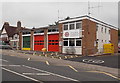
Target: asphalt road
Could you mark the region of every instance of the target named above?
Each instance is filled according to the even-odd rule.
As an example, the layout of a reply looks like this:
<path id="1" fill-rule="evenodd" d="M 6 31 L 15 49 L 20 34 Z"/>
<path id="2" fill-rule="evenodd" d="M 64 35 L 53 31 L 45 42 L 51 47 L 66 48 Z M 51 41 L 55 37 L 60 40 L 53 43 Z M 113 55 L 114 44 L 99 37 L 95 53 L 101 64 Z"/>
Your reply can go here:
<path id="1" fill-rule="evenodd" d="M 99 65 L 113 68 L 120 68 L 120 67 L 119 63 L 118 65 L 119 61 L 118 59 L 120 56 L 116 55 L 107 55 L 105 56 L 85 56 L 73 58 L 69 58 L 65 60 L 68 60 L 73 61 L 86 63 L 89 64 Z M 100 63 L 99 63 L 100 60 L 102 62 Z M 90 61 L 92 60 L 95 62 Z M 86 61 L 85 62 L 85 60 L 86 60 Z M 98 61 L 98 62 L 97 62 L 97 61 Z"/>
<path id="2" fill-rule="evenodd" d="M 64 83 L 72 83 L 81 82 L 85 81 L 90 83 L 89 81 L 119 81 L 113 77 L 110 76 L 102 73 L 90 72 L 86 71 L 86 70 L 81 68 L 77 69 L 71 68 L 67 66 L 60 66 L 50 65 L 44 62 L 36 61 L 29 60 L 25 58 L 16 57 L 12 56 L 4 55 L 2 57 L 2 65 L 1 67 L 3 71 L 2 73 L 3 77 L 3 81 L 29 81 L 44 82 L 42 83 L 46 82 L 50 83 L 50 82 L 54 83 L 52 82 L 59 82 L 57 81 Z M 75 71 L 76 69 L 77 71 L 77 72 Z M 111 82 L 107 82 L 109 83 Z"/>

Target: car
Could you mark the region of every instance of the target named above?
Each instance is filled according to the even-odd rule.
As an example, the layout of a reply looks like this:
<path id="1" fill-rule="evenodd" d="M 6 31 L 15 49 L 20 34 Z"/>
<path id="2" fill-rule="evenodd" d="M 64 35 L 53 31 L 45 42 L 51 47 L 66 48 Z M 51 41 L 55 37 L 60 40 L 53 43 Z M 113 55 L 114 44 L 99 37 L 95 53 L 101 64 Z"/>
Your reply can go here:
<path id="1" fill-rule="evenodd" d="M 8 49 L 12 50 L 12 48 L 9 44 L 5 43 L 2 41 L 0 41 L 0 49 Z"/>

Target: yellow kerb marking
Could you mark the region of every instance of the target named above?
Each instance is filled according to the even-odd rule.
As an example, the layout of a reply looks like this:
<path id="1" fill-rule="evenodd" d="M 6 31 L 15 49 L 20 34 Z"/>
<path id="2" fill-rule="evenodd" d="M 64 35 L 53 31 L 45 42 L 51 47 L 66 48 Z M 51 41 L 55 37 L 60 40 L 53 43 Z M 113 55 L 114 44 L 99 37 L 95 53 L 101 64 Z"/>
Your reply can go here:
<path id="1" fill-rule="evenodd" d="M 60 56 L 59 59 L 62 59 Z"/>
<path id="2" fill-rule="evenodd" d="M 70 65 L 67 65 L 76 72 L 78 72 L 75 68 Z"/>
<path id="3" fill-rule="evenodd" d="M 67 58 L 67 56 L 64 57 Z"/>
<path id="4" fill-rule="evenodd" d="M 114 78 L 118 80 L 120 80 L 120 78 L 113 75 L 109 73 L 97 71 L 85 71 L 87 72 L 91 72 L 98 73 L 102 73 L 109 76 Z"/>
<path id="5" fill-rule="evenodd" d="M 48 61 L 45 62 L 47 63 L 45 64 L 50 65 Z"/>

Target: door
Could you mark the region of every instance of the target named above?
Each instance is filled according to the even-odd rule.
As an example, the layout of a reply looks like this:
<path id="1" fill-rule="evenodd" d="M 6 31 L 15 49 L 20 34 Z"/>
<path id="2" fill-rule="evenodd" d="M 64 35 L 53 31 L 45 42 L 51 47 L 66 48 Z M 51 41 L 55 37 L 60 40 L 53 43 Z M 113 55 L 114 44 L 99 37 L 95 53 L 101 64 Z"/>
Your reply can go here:
<path id="1" fill-rule="evenodd" d="M 59 50 L 59 34 L 49 34 L 48 37 L 48 51 L 58 52 Z"/>
<path id="2" fill-rule="evenodd" d="M 44 49 L 44 36 L 42 35 L 35 35 L 34 38 L 34 50 L 37 51 L 41 51 L 42 49 L 43 47 Z"/>

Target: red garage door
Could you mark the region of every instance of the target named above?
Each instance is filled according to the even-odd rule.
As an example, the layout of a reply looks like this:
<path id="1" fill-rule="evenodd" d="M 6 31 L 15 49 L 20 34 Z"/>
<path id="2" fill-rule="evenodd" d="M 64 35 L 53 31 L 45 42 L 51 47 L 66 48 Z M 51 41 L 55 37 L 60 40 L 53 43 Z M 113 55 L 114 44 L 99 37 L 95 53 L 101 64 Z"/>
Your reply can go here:
<path id="1" fill-rule="evenodd" d="M 34 38 L 34 50 L 37 51 L 41 51 L 42 49 L 43 47 L 44 49 L 44 36 L 42 35 L 35 35 Z"/>
<path id="2" fill-rule="evenodd" d="M 59 34 L 51 34 L 49 35 L 48 36 L 48 51 L 52 51 L 57 52 L 59 51 Z"/>

